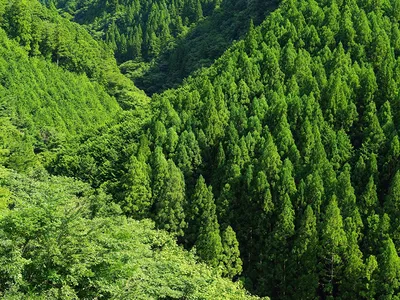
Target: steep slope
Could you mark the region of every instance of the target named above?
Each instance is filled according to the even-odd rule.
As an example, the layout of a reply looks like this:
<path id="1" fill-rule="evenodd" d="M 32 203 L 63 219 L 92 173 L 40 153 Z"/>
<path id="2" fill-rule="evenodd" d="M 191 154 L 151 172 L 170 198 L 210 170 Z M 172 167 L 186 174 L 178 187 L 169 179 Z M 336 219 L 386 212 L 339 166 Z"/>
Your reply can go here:
<path id="1" fill-rule="evenodd" d="M 100 42 L 96 41 L 80 26 L 61 17 L 54 11 L 47 9 L 37 1 L 17 0 L 8 1 L 2 0 L 0 4 L 0 25 L 6 32 L 9 38 L 16 40 L 27 51 L 31 57 L 40 57 L 52 62 L 74 73 L 83 74 L 103 85 L 109 94 L 116 96 L 120 104 L 128 108 L 147 106 L 148 98 L 120 73 L 112 53 Z"/>
<path id="2" fill-rule="evenodd" d="M 0 63 L 1 83 L 0 90 L 2 109 L 1 114 L 4 133 L 16 142 L 18 135 L 9 130 L 7 123 L 13 124 L 25 137 L 28 147 L 38 153 L 60 147 L 62 143 L 76 134 L 91 130 L 110 122 L 121 109 L 115 99 L 108 95 L 102 86 L 89 80 L 86 75 L 78 75 L 62 69 L 51 63 L 39 58 L 30 58 L 27 53 L 15 42 L 8 39 L 6 33 L 0 28 L 0 50 L 1 56 Z M 6 166 L 18 169 L 29 166 L 18 166 L 14 163 Z M 17 151 L 18 145 L 12 151 L 7 153 L 6 156 L 11 156 Z M 28 158 L 33 156 L 22 154 L 20 159 Z"/>
<path id="3" fill-rule="evenodd" d="M 78 134 L 89 132 L 112 122 L 121 111 L 121 107 L 133 109 L 133 113 L 144 121 L 147 113 L 149 100 L 146 95 L 135 87 L 130 80 L 123 76 L 119 71 L 112 53 L 96 41 L 83 29 L 45 8 L 38 1 L 9 1 L 1 0 L 0 5 L 0 87 L 2 152 L 0 155 L 2 163 L 7 167 L 22 171 L 35 166 L 39 160 L 46 165 L 57 151 Z"/>
<path id="4" fill-rule="evenodd" d="M 60 68 L 38 57 L 30 58 L 24 50 L 14 42 L 8 39 L 5 32 L 0 30 L 0 45 L 1 59 L 0 64 L 2 69 L 1 96 L 12 118 L 22 126 L 31 131 L 39 131 L 48 127 L 53 127 L 63 132 L 74 134 L 92 126 L 99 126 L 110 120 L 119 110 L 118 103 L 106 93 L 105 89 L 96 82 L 92 82 L 84 75 L 78 75 Z"/>
<path id="5" fill-rule="evenodd" d="M 159 93 L 168 89 L 180 85 L 185 78 L 203 67 L 208 67 L 228 49 L 234 41 L 239 40 L 247 33 L 251 22 L 257 25 L 261 23 L 267 15 L 277 7 L 279 1 L 272 0 L 268 1 L 240 1 L 224 0 L 217 9 L 215 9 L 211 15 L 202 19 L 189 29 L 188 33 L 176 39 L 175 44 L 171 49 L 168 48 L 161 53 L 157 59 L 146 68 L 143 71 L 130 62 L 121 65 L 121 70 L 133 79 L 136 85 L 143 89 L 150 95 L 154 93 Z"/>
<path id="6" fill-rule="evenodd" d="M 244 274 L 249 290 L 278 299 L 308 299 L 337 297 L 343 299 L 385 299 L 400 294 L 399 221 L 398 217 L 400 181 L 399 105 L 400 61 L 399 1 L 307 1 L 287 0 L 257 28 L 251 27 L 246 39 L 235 44 L 211 67 L 188 79 L 182 87 L 152 97 L 153 118 L 142 138 L 132 137 L 122 124 L 99 137 L 93 136 L 81 147 L 69 150 L 59 157 L 54 170 L 64 174 L 82 174 L 83 178 L 95 185 L 101 184 L 114 194 L 126 214 L 139 218 L 152 217 L 158 227 L 174 232 L 187 248 L 196 247 L 202 260 L 212 265 L 219 265 L 230 278 L 239 272 L 238 251 L 228 252 L 239 242 Z M 108 153 L 123 153 L 100 160 L 92 159 L 99 140 Z M 75 163 L 71 169 L 64 161 L 78 161 L 83 157 L 94 162 L 88 169 Z M 119 142 L 110 141 L 111 136 L 116 136 Z M 124 140 L 130 148 L 122 146 Z"/>
<path id="7" fill-rule="evenodd" d="M 154 229 L 154 225 L 150 220 L 137 221 L 123 216 L 120 208 L 102 188 L 95 190 L 88 185 L 70 178 L 49 176 L 43 167 L 52 168 L 53 161 L 60 150 L 76 146 L 75 142 L 106 130 L 112 124 L 123 132 L 135 136 L 143 130 L 142 125 L 148 121 L 149 99 L 119 72 L 112 54 L 95 41 L 82 29 L 41 6 L 38 2 L 21 0 L 11 1 L 0 1 L 0 295 L 2 299 L 230 299 L 259 299 L 248 294 L 239 283 L 222 278 L 219 270 L 198 262 L 194 252 L 188 252 L 176 245 L 175 237 L 167 232 Z M 123 120 L 129 121 L 129 128 L 122 128 Z M 99 152 L 104 144 L 98 144 Z M 129 110 L 122 112 L 121 106 Z M 80 166 L 90 166 L 90 162 Z M 71 161 L 65 165 L 73 165 Z"/>

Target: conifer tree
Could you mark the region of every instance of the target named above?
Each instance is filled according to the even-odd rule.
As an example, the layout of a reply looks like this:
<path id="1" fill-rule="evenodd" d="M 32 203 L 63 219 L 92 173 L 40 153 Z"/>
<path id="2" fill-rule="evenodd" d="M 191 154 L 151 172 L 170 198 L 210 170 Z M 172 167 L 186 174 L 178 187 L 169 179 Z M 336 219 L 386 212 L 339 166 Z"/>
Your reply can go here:
<path id="1" fill-rule="evenodd" d="M 362 195 L 361 195 L 358 207 L 360 207 L 361 213 L 365 216 L 371 215 L 375 213 L 378 207 L 378 200 L 376 184 L 375 184 L 373 176 L 370 176 L 369 180 Z"/>
<path id="2" fill-rule="evenodd" d="M 156 147 L 153 165 L 153 202 L 155 206 L 155 221 L 159 228 L 165 229 L 179 236 L 183 235 L 183 231 L 186 226 L 184 210 L 185 192 L 185 185 L 182 173 L 176 166 L 172 160 L 166 161 L 161 149 L 162 148 Z"/>
<path id="3" fill-rule="evenodd" d="M 274 265 L 272 279 L 279 292 L 279 295 L 285 298 L 289 292 L 290 266 L 288 259 L 291 247 L 291 240 L 295 232 L 295 212 L 289 196 L 288 194 L 284 194 L 281 198 L 282 203 L 281 206 L 273 233 L 273 249 L 271 253 L 272 263 Z"/>
<path id="4" fill-rule="evenodd" d="M 317 218 L 318 221 L 319 219 L 322 202 L 324 198 L 324 192 L 325 194 L 324 188 L 323 181 L 319 172 L 315 172 L 307 176 L 305 183 L 305 200 L 312 208 Z"/>
<path id="5" fill-rule="evenodd" d="M 377 280 L 379 281 L 377 288 L 377 294 L 383 299 L 389 299 L 397 297 L 399 292 L 400 284 L 400 266 L 399 257 L 393 241 L 389 238 L 383 242 L 382 252 L 378 258 L 379 266 L 379 272 Z"/>
<path id="6" fill-rule="evenodd" d="M 235 275 L 239 275 L 242 271 L 242 261 L 240 257 L 239 244 L 237 240 L 236 235 L 234 231 L 230 225 L 222 232 L 222 244 L 223 250 L 221 254 L 221 265 L 223 270 L 222 275 L 232 279 Z"/>
<path id="7" fill-rule="evenodd" d="M 376 106 L 374 102 L 370 102 L 367 107 L 365 114 L 363 117 L 364 122 L 366 129 L 365 127 L 363 142 L 363 146 L 366 152 L 370 152 L 377 153 L 380 148 L 385 140 L 385 136 L 383 131 L 380 125 L 377 115 Z"/>
<path id="8" fill-rule="evenodd" d="M 385 162 L 383 163 L 382 178 L 382 182 L 386 187 L 390 181 L 390 179 L 394 176 L 396 171 L 400 168 L 400 144 L 399 140 L 398 135 L 394 135 L 391 141 L 390 142 L 389 148 L 385 158 Z"/>
<path id="9" fill-rule="evenodd" d="M 282 162 L 276 146 L 273 140 L 272 136 L 268 131 L 265 143 L 262 147 L 263 151 L 262 155 L 260 160 L 261 166 L 265 171 L 268 177 L 269 182 L 273 187 L 279 179 L 279 171 L 282 165 Z"/>
<path id="10" fill-rule="evenodd" d="M 319 268 L 320 282 L 322 285 L 324 293 L 330 298 L 335 297 L 338 291 L 338 287 L 341 283 L 343 279 L 343 258 L 347 245 L 347 240 L 344 228 L 343 221 L 335 194 L 331 199 L 326 209 L 321 230 L 319 258 L 320 264 Z"/>
<path id="11" fill-rule="evenodd" d="M 219 225 L 216 213 L 216 208 L 211 187 L 207 187 L 204 178 L 200 175 L 197 181 L 190 205 L 189 222 L 189 231 L 194 242 L 194 245 L 197 253 L 202 260 L 213 266 L 218 266 L 220 262 L 223 249 L 220 233 Z"/>
<path id="12" fill-rule="evenodd" d="M 148 167 L 146 163 L 138 159 L 134 156 L 132 156 L 128 167 L 128 171 L 122 180 L 123 184 L 122 188 L 126 191 L 123 199 L 122 206 L 124 212 L 137 218 L 149 217 L 150 210 L 152 205 L 152 197 L 150 177 L 148 171 Z"/>
<path id="13" fill-rule="evenodd" d="M 357 229 L 353 222 L 350 218 L 345 219 L 345 223 L 351 223 L 345 227 L 347 227 L 347 248 L 345 252 L 343 262 L 344 266 L 342 283 L 339 289 L 341 294 L 345 298 L 350 298 L 356 296 L 358 299 L 361 295 L 365 288 L 364 286 L 365 282 L 364 281 L 367 276 L 367 271 L 363 261 L 363 254 L 360 249 L 358 245 L 359 233 L 358 235 Z"/>
<path id="14" fill-rule="evenodd" d="M 317 256 L 318 252 L 318 242 L 317 221 L 312 209 L 308 204 L 304 213 L 294 244 L 293 251 L 290 268 L 291 268 L 291 275 L 289 285 L 293 287 L 292 296 L 301 299 L 316 299 L 318 286 Z"/>
<path id="15" fill-rule="evenodd" d="M 286 194 L 290 197 L 294 195 L 297 191 L 295 183 L 293 176 L 293 166 L 290 160 L 287 157 L 284 162 L 282 168 L 282 172 L 281 170 L 279 189 L 280 195 L 282 196 Z"/>
<path id="16" fill-rule="evenodd" d="M 392 180 L 388 195 L 385 201 L 385 212 L 389 215 L 392 229 L 393 233 L 392 232 L 393 241 L 396 245 L 400 245 L 400 171 L 397 172 Z"/>
<path id="17" fill-rule="evenodd" d="M 246 49 L 250 55 L 254 55 L 254 54 L 258 47 L 257 42 L 257 34 L 255 29 L 254 26 L 253 20 L 251 18 L 249 28 L 246 39 Z"/>
<path id="18" fill-rule="evenodd" d="M 272 196 L 271 192 L 270 185 L 268 182 L 265 172 L 261 171 L 259 171 L 256 178 L 255 183 L 254 192 L 254 196 L 259 199 L 259 202 L 263 210 L 266 214 L 270 213 L 273 209 L 274 208 L 274 204 L 272 200 Z"/>
<path id="19" fill-rule="evenodd" d="M 342 217 L 345 219 L 349 218 L 348 222 L 350 222 L 353 224 L 349 230 L 355 230 L 358 234 L 362 226 L 362 222 L 360 214 L 357 205 L 356 201 L 356 197 L 354 193 L 354 188 L 352 187 L 350 175 L 350 167 L 347 163 L 344 167 L 344 170 L 338 177 L 336 194 L 341 210 Z"/>

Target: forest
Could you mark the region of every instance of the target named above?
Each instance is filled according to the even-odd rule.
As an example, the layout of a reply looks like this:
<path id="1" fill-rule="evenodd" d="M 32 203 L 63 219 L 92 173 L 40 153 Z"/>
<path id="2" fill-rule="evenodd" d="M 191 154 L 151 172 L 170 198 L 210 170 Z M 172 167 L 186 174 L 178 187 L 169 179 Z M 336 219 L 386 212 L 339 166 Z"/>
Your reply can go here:
<path id="1" fill-rule="evenodd" d="M 188 0 L 0 0 L 0 298 L 10 299 L 400 299 L 400 57 L 400 0 L 284 0 L 280 1 Z"/>

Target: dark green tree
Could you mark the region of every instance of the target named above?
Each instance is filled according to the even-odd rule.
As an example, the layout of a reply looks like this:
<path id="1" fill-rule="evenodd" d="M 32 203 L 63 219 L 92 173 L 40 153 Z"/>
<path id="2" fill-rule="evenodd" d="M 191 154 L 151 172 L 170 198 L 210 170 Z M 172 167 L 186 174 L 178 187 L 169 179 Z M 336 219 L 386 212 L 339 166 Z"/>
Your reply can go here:
<path id="1" fill-rule="evenodd" d="M 312 209 L 308 204 L 305 211 L 293 246 L 292 265 L 290 265 L 291 278 L 288 284 L 293 287 L 292 296 L 301 299 L 316 299 L 319 280 L 317 267 L 318 263 L 317 259 L 318 255 L 318 242 L 317 221 Z"/>
<path id="2" fill-rule="evenodd" d="M 392 180 L 390 187 L 389 192 L 385 200 L 385 212 L 389 215 L 391 223 L 392 231 L 392 237 L 393 241 L 397 246 L 400 242 L 400 171 L 397 172 Z"/>

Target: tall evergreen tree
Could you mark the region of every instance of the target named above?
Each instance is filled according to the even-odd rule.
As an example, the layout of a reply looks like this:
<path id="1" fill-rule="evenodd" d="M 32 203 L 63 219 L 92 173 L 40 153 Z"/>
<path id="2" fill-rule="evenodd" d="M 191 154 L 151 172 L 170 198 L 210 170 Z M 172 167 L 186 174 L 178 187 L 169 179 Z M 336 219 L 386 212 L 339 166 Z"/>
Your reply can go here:
<path id="1" fill-rule="evenodd" d="M 128 171 L 122 180 L 122 187 L 125 191 L 124 195 L 124 199 L 122 203 L 122 207 L 124 212 L 137 218 L 144 218 L 150 216 L 150 211 L 152 204 L 152 198 L 151 183 L 149 173 L 149 168 L 146 163 L 138 159 L 134 156 L 132 156 L 128 167 Z"/>
<path id="2" fill-rule="evenodd" d="M 222 275 L 227 277 L 232 278 L 237 275 L 239 275 L 242 271 L 242 261 L 240 257 L 239 243 L 238 242 L 234 231 L 230 225 L 222 232 L 222 244 L 223 250 L 221 256 Z"/>
<path id="3" fill-rule="evenodd" d="M 153 202 L 155 206 L 155 221 L 159 228 L 165 229 L 179 236 L 183 236 L 186 225 L 184 210 L 183 208 L 185 204 L 185 185 L 182 173 L 176 166 L 172 160 L 166 160 L 162 152 L 161 148 L 157 147 L 155 152 L 153 166 L 153 170 L 154 174 L 153 179 Z"/>
<path id="4" fill-rule="evenodd" d="M 397 172 L 392 180 L 391 187 L 390 185 L 389 193 L 385 201 L 385 212 L 389 215 L 391 223 L 393 241 L 396 245 L 400 245 L 400 171 Z"/>
<path id="5" fill-rule="evenodd" d="M 216 207 L 211 187 L 207 187 L 204 178 L 200 175 L 197 181 L 193 195 L 191 200 L 189 217 L 188 221 L 189 227 L 188 229 L 194 242 L 194 245 L 197 253 L 202 260 L 213 266 L 217 266 L 220 264 L 223 247 L 221 240 L 219 225 L 216 213 Z"/>
<path id="6" fill-rule="evenodd" d="M 318 251 L 318 242 L 317 221 L 312 209 L 308 204 L 305 211 L 294 243 L 291 270 L 291 275 L 289 283 L 288 283 L 293 289 L 291 293 L 292 297 L 297 297 L 300 299 L 316 299 L 319 280 L 317 267 L 318 263 L 317 259 Z"/>
<path id="7" fill-rule="evenodd" d="M 383 242 L 382 252 L 378 258 L 379 266 L 379 272 L 377 280 L 379 281 L 377 288 L 377 294 L 380 299 L 386 299 L 395 298 L 399 295 L 400 281 L 400 268 L 399 257 L 393 241 L 389 238 Z"/>
<path id="8" fill-rule="evenodd" d="M 320 264 L 319 268 L 320 280 L 323 292 L 327 297 L 331 298 L 336 296 L 338 292 L 338 286 L 342 283 L 343 277 L 343 259 L 347 244 L 347 240 L 344 228 L 343 221 L 335 194 L 331 199 L 326 209 L 321 230 L 319 258 Z"/>

